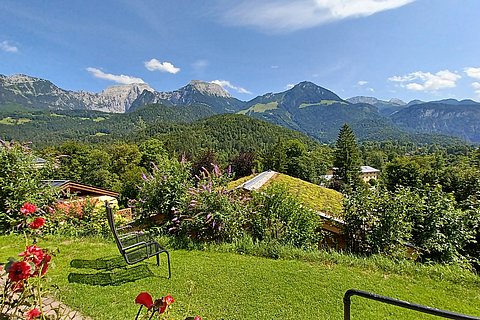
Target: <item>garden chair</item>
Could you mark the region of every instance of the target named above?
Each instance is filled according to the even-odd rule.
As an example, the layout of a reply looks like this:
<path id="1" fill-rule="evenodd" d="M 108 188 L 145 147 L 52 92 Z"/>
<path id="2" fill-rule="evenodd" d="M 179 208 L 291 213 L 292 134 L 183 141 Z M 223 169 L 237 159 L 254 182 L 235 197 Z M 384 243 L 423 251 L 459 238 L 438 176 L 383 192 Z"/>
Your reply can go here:
<path id="1" fill-rule="evenodd" d="M 171 273 L 169 252 L 158 244 L 158 242 L 142 231 L 123 232 L 129 228 L 127 227 L 116 227 L 114 217 L 113 211 L 108 202 L 105 203 L 105 204 L 108 223 L 115 240 L 117 246 L 120 253 L 129 265 L 134 264 L 154 256 L 156 256 L 157 266 L 160 266 L 160 254 L 165 253 L 167 257 L 168 269 L 168 278 L 171 278 Z"/>

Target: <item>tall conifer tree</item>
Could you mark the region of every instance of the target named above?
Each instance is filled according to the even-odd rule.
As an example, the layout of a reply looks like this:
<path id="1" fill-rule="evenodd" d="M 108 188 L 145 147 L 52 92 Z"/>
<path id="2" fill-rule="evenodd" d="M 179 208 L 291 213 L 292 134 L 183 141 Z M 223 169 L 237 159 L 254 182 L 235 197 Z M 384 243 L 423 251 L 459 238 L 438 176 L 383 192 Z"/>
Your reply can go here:
<path id="1" fill-rule="evenodd" d="M 355 190 L 360 182 L 360 170 L 361 160 L 360 153 L 355 136 L 349 125 L 345 123 L 340 130 L 336 143 L 336 147 L 334 155 L 334 179 L 340 182 L 345 191 Z"/>

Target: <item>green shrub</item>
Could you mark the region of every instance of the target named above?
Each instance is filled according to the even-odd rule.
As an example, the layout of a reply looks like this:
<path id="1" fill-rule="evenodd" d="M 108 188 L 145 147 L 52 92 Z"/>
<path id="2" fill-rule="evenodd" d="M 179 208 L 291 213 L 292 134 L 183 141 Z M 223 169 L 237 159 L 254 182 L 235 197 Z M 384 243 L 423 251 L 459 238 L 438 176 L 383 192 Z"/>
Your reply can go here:
<path id="1" fill-rule="evenodd" d="M 50 222 L 47 229 L 44 229 L 44 232 L 58 235 L 82 237 L 87 236 L 100 236 L 105 237 L 111 234 L 106 217 L 106 214 L 104 206 L 98 206 L 96 201 L 88 198 L 84 200 L 75 199 L 73 196 L 68 201 L 57 204 L 50 216 Z"/>
<path id="2" fill-rule="evenodd" d="M 402 190 L 397 193 L 389 192 L 378 189 L 374 190 L 362 189 L 346 197 L 344 206 L 345 210 L 345 221 L 346 225 L 345 230 L 349 244 L 349 248 L 354 252 L 371 254 L 378 253 L 395 254 L 403 250 L 402 243 L 407 242 L 410 238 L 411 224 L 407 218 L 410 212 L 420 202 L 417 195 L 412 193 L 407 190 Z"/>
<path id="3" fill-rule="evenodd" d="M 40 208 L 44 208 L 53 203 L 55 199 L 53 189 L 41 183 L 42 177 L 42 170 L 35 167 L 35 157 L 27 146 L 12 142 L 7 142 L 0 140 L 0 233 L 4 233 L 13 230 L 17 221 L 21 220 L 22 216 L 19 210 L 22 205 L 27 202 L 33 203 Z"/>
<path id="4" fill-rule="evenodd" d="M 423 259 L 441 262 L 452 262 L 465 258 L 462 254 L 465 247 L 474 241 L 475 233 L 475 228 L 478 224 L 476 219 L 469 217 L 473 214 L 458 208 L 453 195 L 442 191 L 440 186 L 432 187 L 427 186 L 423 189 L 417 188 L 413 189 L 400 187 L 393 191 L 378 189 L 373 191 L 367 190 L 353 194 L 346 199 L 345 212 L 346 231 L 350 249 L 354 252 L 370 254 L 375 253 L 382 253 L 391 254 L 404 249 L 399 245 L 408 241 L 420 248 Z"/>
<path id="5" fill-rule="evenodd" d="M 135 206 L 140 209 L 142 219 L 147 219 L 154 215 L 163 214 L 169 219 L 173 218 L 175 210 L 183 206 L 186 202 L 188 188 L 193 185 L 190 179 L 190 164 L 186 162 L 162 158 L 161 162 L 157 164 L 152 164 L 153 169 L 151 174 L 142 174 L 143 181 L 140 186 L 139 195 L 139 200 L 135 201 Z"/>
<path id="6" fill-rule="evenodd" d="M 226 186 L 230 180 L 230 175 L 221 172 L 218 166 L 214 165 L 212 173 L 204 169 L 199 177 L 195 187 L 191 187 L 188 191 L 188 195 L 187 202 L 181 207 L 177 208 L 174 218 L 170 222 L 170 231 L 178 235 L 201 241 L 223 241 L 230 242 L 240 238 L 244 234 L 244 229 L 246 213 L 244 200 L 241 195 L 234 191 L 229 191 Z"/>
<path id="7" fill-rule="evenodd" d="M 428 186 L 423 190 L 416 190 L 421 196 L 421 205 L 418 210 L 414 211 L 411 217 L 413 226 L 412 233 L 412 240 L 414 244 L 426 250 L 425 258 L 441 262 L 452 262 L 463 258 L 461 254 L 462 249 L 473 235 L 474 230 L 469 229 L 466 223 L 465 212 L 460 209 L 456 208 L 456 203 L 453 195 L 442 191 L 440 186 L 429 188 Z"/>
<path id="8" fill-rule="evenodd" d="M 254 193 L 251 203 L 251 231 L 253 239 L 267 242 L 276 241 L 280 244 L 289 245 L 306 248 L 317 244 L 320 239 L 320 233 L 316 232 L 320 224 L 320 220 L 318 216 L 314 211 L 302 206 L 296 198 L 289 195 L 287 188 L 283 185 L 279 184 L 273 184 L 263 193 Z"/>

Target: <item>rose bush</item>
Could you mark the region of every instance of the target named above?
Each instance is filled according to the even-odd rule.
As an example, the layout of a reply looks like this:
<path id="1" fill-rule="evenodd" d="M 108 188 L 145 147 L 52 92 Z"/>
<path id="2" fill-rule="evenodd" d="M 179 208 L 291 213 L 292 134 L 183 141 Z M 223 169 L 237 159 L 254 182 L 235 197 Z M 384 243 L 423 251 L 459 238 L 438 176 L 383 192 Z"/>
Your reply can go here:
<path id="1" fill-rule="evenodd" d="M 42 287 L 43 279 L 48 270 L 48 267 L 51 260 L 51 255 L 49 251 L 38 246 L 34 244 L 26 246 L 25 250 L 17 255 L 22 258 L 18 261 L 12 257 L 2 270 L 0 268 L 0 277 L 6 277 L 2 295 L 0 297 L 0 316 L 5 315 L 11 318 L 18 318 L 25 306 L 31 308 L 22 315 L 27 319 L 45 318 L 42 309 L 42 300 L 44 292 Z M 24 229 L 25 235 L 29 232 L 34 235 L 39 235 L 41 228 L 45 225 L 46 219 L 40 216 L 34 216 L 43 212 L 31 203 L 24 203 L 19 210 L 23 217 L 22 221 L 17 225 L 19 229 Z"/>

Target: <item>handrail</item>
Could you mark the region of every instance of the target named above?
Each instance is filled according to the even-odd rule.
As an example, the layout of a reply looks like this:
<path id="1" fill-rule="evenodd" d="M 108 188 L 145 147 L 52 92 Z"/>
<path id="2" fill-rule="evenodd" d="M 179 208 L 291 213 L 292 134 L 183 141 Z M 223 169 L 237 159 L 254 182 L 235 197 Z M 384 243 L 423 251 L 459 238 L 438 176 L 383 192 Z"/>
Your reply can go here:
<path id="1" fill-rule="evenodd" d="M 350 320 L 350 312 L 351 302 L 350 298 L 355 295 L 365 298 L 377 301 L 388 304 L 397 306 L 432 315 L 450 319 L 467 320 L 480 320 L 480 318 L 476 317 L 444 310 L 434 308 L 401 300 L 364 291 L 355 289 L 350 289 L 345 292 L 343 300 L 344 304 L 344 320 Z"/>

